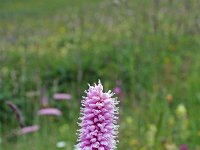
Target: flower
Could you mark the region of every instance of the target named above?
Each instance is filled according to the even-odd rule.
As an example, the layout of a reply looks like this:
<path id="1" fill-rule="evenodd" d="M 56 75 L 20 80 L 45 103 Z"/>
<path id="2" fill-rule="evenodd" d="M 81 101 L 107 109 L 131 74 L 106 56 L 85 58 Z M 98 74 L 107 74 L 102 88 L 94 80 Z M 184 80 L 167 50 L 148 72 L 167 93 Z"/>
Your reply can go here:
<path id="1" fill-rule="evenodd" d="M 184 104 L 179 104 L 176 109 L 176 112 L 177 116 L 181 118 L 186 116 L 187 112 L 186 108 Z"/>
<path id="2" fill-rule="evenodd" d="M 121 94 L 121 87 L 117 86 L 116 86 L 114 90 L 115 93 L 117 94 Z"/>
<path id="3" fill-rule="evenodd" d="M 180 150 L 188 150 L 188 148 L 186 144 L 182 144 L 180 147 Z"/>
<path id="4" fill-rule="evenodd" d="M 116 138 L 118 126 L 116 125 L 116 121 L 118 117 L 116 117 L 116 114 L 118 114 L 118 107 L 115 106 L 119 103 L 118 102 L 116 98 L 110 98 L 115 94 L 110 91 L 104 93 L 103 91 L 103 87 L 100 81 L 99 81 L 98 85 L 94 84 L 94 86 L 89 86 L 89 88 L 87 92 L 86 90 L 87 95 L 82 101 L 81 117 L 80 116 L 81 123 L 79 124 L 81 128 L 79 131 L 79 134 L 78 145 L 81 150 L 91 150 L 95 149 L 102 150 L 114 150 L 116 147 Z"/>
<path id="5" fill-rule="evenodd" d="M 66 142 L 64 141 L 60 141 L 56 143 L 56 147 L 58 148 L 62 148 L 66 147 Z"/>
<path id="6" fill-rule="evenodd" d="M 64 100 L 71 99 L 71 95 L 66 93 L 55 93 L 57 94 L 53 94 L 55 95 L 53 96 L 55 100 Z"/>
<path id="7" fill-rule="evenodd" d="M 62 115 L 62 113 L 59 109 L 55 108 L 42 108 L 44 109 L 40 109 L 37 113 L 39 115 L 49 115 L 58 116 Z"/>
<path id="8" fill-rule="evenodd" d="M 29 126 L 21 128 L 20 132 L 19 130 L 19 135 L 23 135 L 24 134 L 35 132 L 39 130 L 39 126 L 37 125 L 32 125 L 34 126 Z"/>
<path id="9" fill-rule="evenodd" d="M 21 112 L 17 106 L 11 101 L 8 101 L 6 102 L 8 106 L 12 109 L 15 114 L 17 121 L 21 129 L 19 130 L 18 134 L 21 135 L 34 132 L 38 131 L 40 127 L 38 125 L 26 126 L 25 127 L 23 116 L 22 118 Z"/>

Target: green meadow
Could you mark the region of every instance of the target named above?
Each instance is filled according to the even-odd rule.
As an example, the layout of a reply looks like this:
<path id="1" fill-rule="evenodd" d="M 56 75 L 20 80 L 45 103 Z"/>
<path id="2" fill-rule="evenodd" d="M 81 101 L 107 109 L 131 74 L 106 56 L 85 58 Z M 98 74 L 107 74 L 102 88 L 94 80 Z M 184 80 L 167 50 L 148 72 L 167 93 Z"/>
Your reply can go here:
<path id="1" fill-rule="evenodd" d="M 77 142 L 78 118 L 80 114 L 80 103 L 88 87 L 88 83 L 92 84 L 100 79 L 106 92 L 120 86 L 121 92 L 115 95 L 120 102 L 119 107 L 119 129 L 117 150 L 200 150 L 200 71 L 200 4 L 198 0 L 179 1 L 165 0 L 83 0 L 0 0 L 0 150 L 75 150 L 74 146 Z M 8 99 L 18 106 L 24 118 L 25 126 L 39 125 L 40 129 L 32 134 L 18 135 L 20 128 L 13 112 L 6 103 Z M 37 112 L 41 107 L 41 89 L 46 89 L 45 94 L 49 99 L 48 107 L 55 107 L 62 111 L 62 116 L 38 116 Z M 54 93 L 71 93 L 71 100 L 55 101 L 53 97 Z M 188 149 L 181 149 L 184 145 Z"/>

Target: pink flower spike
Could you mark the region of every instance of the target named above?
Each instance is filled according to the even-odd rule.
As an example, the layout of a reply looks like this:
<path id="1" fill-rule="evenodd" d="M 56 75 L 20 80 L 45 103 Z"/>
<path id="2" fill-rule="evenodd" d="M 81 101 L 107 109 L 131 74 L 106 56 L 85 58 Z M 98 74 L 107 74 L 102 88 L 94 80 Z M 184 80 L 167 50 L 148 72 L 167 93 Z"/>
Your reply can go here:
<path id="1" fill-rule="evenodd" d="M 53 94 L 55 95 L 53 96 L 55 100 L 66 100 L 71 99 L 71 95 L 66 93 L 55 93 L 57 94 Z"/>
<path id="2" fill-rule="evenodd" d="M 104 92 L 103 91 L 103 87 L 100 81 L 99 81 L 98 85 L 94 84 L 94 86 L 89 86 L 89 88 L 87 92 L 86 90 L 87 95 L 82 102 L 81 115 L 80 119 L 81 121 L 79 125 L 81 128 L 79 131 L 79 137 L 77 146 L 82 150 L 113 150 L 117 147 L 116 146 L 117 141 L 116 141 L 118 125 L 116 125 L 116 120 L 119 118 L 115 115 L 118 114 L 118 107 L 115 107 L 118 103 L 117 99 L 111 97 L 115 94 L 110 92 L 112 91 Z"/>
<path id="3" fill-rule="evenodd" d="M 19 135 L 21 135 L 29 133 L 35 132 L 39 130 L 39 126 L 37 125 L 32 125 L 34 126 L 30 126 L 21 128 L 20 132 L 19 130 Z"/>
<path id="4" fill-rule="evenodd" d="M 53 108 L 42 108 L 44 109 L 40 109 L 37 113 L 39 115 L 49 115 L 58 116 L 62 115 L 62 113 L 59 109 Z"/>

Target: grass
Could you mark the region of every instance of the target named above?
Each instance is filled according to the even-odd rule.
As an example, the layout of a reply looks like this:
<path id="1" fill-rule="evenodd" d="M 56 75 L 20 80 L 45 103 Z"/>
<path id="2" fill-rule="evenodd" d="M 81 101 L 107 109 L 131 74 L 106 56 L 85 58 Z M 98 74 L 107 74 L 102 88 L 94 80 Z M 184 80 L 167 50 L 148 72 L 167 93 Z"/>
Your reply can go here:
<path id="1" fill-rule="evenodd" d="M 68 146 L 64 149 L 72 150 L 77 138 L 76 133 L 80 102 L 88 83 L 96 82 L 101 78 L 106 90 L 115 88 L 117 79 L 121 81 L 123 94 L 120 98 L 119 143 L 117 148 L 121 150 L 170 149 L 177 149 L 182 144 L 187 144 L 190 149 L 199 149 L 200 129 L 198 125 L 200 121 L 198 113 L 200 102 L 199 84 L 200 66 L 200 41 L 199 34 L 200 30 L 198 13 L 199 7 L 197 0 L 180 2 L 167 0 L 149 1 L 128 1 L 124 0 L 118 1 L 89 1 L 49 0 L 8 1 L 0 0 L 0 105 L 1 149 L 11 150 L 14 148 L 18 150 L 34 149 L 38 150 L 49 149 L 55 150 L 57 141 L 66 141 Z M 8 99 L 13 100 L 21 109 L 27 125 L 40 124 L 42 129 L 37 133 L 24 136 L 16 137 L 13 133 L 17 126 L 14 116 L 4 103 Z M 47 94 L 50 98 L 50 105 L 60 108 L 64 115 L 59 118 L 38 118 L 35 114 L 40 107 L 38 91 L 44 86 L 48 89 Z M 51 99 L 54 92 L 70 92 L 74 98 L 69 102 L 57 103 Z M 180 108 L 181 103 L 184 107 L 183 112 Z"/>

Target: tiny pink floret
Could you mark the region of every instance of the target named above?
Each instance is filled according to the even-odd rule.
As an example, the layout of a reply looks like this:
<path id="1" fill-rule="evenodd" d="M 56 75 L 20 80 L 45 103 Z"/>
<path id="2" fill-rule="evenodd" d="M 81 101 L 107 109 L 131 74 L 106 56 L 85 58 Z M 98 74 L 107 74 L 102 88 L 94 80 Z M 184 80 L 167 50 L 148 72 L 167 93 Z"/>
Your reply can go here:
<path id="1" fill-rule="evenodd" d="M 81 116 L 80 119 L 81 120 L 80 124 L 79 124 L 81 128 L 79 131 L 80 136 L 79 137 L 78 142 L 78 147 L 82 150 L 114 150 L 116 147 L 116 139 L 118 126 L 116 124 L 118 117 L 115 115 L 118 114 L 118 107 L 115 107 L 118 103 L 117 99 L 111 97 L 115 94 L 110 92 L 112 91 L 104 92 L 103 91 L 103 87 L 100 81 L 99 81 L 98 85 L 90 86 L 89 84 L 89 88 L 87 92 L 86 90 L 87 95 L 82 102 Z"/>

